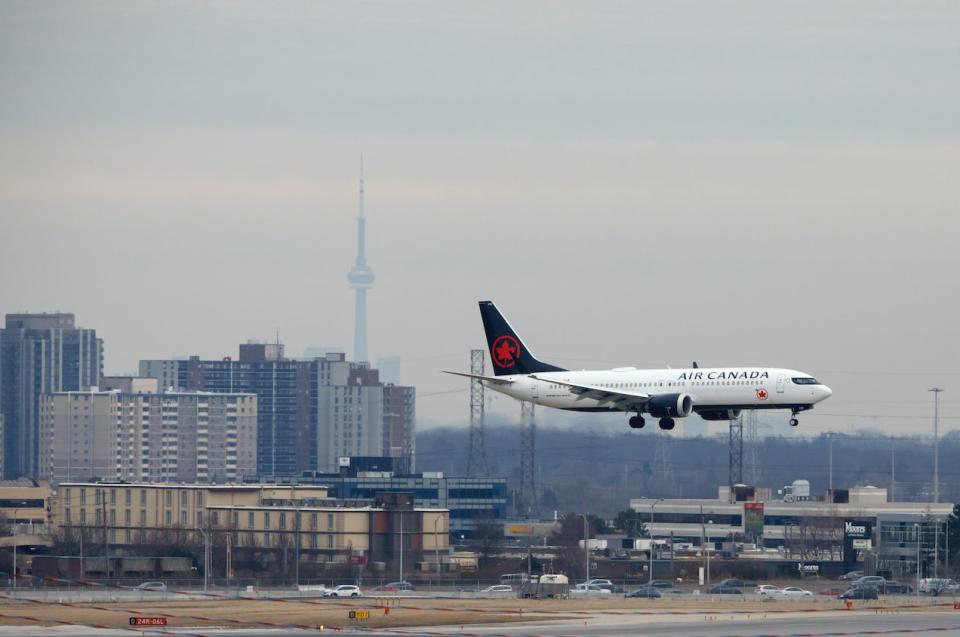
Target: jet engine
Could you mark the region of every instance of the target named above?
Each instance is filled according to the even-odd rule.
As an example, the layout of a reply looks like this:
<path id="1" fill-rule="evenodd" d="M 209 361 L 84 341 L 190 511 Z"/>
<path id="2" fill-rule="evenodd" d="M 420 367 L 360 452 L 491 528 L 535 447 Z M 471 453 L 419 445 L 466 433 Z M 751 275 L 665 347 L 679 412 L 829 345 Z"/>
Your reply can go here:
<path id="1" fill-rule="evenodd" d="M 659 418 L 667 418 L 686 417 L 691 414 L 693 406 L 693 399 L 689 394 L 672 393 L 670 394 L 661 394 L 653 396 L 647 404 L 647 409 L 652 416 Z"/>
<path id="2" fill-rule="evenodd" d="M 733 420 L 739 417 L 741 410 L 739 409 L 731 409 L 727 410 L 723 409 L 717 409 L 713 410 L 698 410 L 698 415 L 704 420 L 710 421 Z"/>

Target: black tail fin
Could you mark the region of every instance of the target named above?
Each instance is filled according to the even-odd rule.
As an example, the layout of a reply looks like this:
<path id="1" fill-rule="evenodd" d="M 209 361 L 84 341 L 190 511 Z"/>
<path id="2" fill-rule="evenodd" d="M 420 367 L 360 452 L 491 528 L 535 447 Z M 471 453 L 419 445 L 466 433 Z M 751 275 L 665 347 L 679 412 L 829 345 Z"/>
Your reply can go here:
<path id="1" fill-rule="evenodd" d="M 494 371 L 496 376 L 515 374 L 528 374 L 540 372 L 561 371 L 567 370 L 540 361 L 535 358 L 506 320 L 491 301 L 480 301 L 479 305 Z"/>

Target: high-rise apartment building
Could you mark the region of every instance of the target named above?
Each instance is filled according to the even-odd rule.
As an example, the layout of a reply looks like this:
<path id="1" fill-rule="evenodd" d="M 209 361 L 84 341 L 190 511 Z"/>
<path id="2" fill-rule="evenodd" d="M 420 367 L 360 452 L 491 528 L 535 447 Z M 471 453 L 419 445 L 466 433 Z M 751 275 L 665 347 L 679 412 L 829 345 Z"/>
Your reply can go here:
<path id="1" fill-rule="evenodd" d="M 414 393 L 412 388 L 396 388 L 390 395 L 391 431 L 385 434 L 385 395 L 376 370 L 363 363 L 347 361 L 343 353 L 333 352 L 308 360 L 284 359 L 282 345 L 250 343 L 240 346 L 240 360 L 227 359 L 202 361 L 196 356 L 185 360 L 144 360 L 140 362 L 140 376 L 156 377 L 161 387 L 210 392 L 244 392 L 257 394 L 258 421 L 257 470 L 261 476 L 295 476 L 304 471 L 334 471 L 340 456 L 412 455 L 414 443 Z"/>
<path id="2" fill-rule="evenodd" d="M 251 393 L 257 395 L 257 465 L 259 473 L 271 475 L 296 475 L 302 470 L 312 467 L 316 456 L 316 445 L 309 420 L 310 372 L 308 362 L 283 358 L 283 345 L 248 343 L 240 346 L 240 359 L 202 360 L 195 355 L 186 360 L 140 360 L 140 376 L 157 378 L 161 387 L 182 391 L 201 391 L 221 393 Z"/>
<path id="3" fill-rule="evenodd" d="M 103 341 L 96 336 L 96 330 L 76 328 L 74 315 L 67 313 L 41 313 L 37 314 L 7 314 L 4 329 L 0 330 L 0 408 L 4 417 L 4 478 L 15 478 L 20 476 L 37 477 L 39 470 L 40 403 L 42 395 L 62 391 L 79 391 L 98 385 L 103 368 Z"/>
<path id="4" fill-rule="evenodd" d="M 111 480 L 216 483 L 236 482 L 256 473 L 257 398 L 252 394 L 223 394 L 200 392 L 127 394 L 116 391 L 62 392 L 44 396 L 42 403 L 42 455 L 41 476 L 55 482 L 98 478 Z"/>
<path id="5" fill-rule="evenodd" d="M 318 460 L 316 469 L 320 471 L 335 471 L 340 457 L 353 456 L 384 456 L 383 441 L 383 388 L 379 381 L 377 371 L 364 365 L 329 359 L 339 355 L 328 355 L 327 359 L 317 360 L 320 369 L 329 368 L 329 374 L 318 373 L 321 382 L 317 387 L 317 408 L 316 421 Z"/>
<path id="6" fill-rule="evenodd" d="M 410 386 L 403 386 L 386 383 L 383 387 L 383 445 L 384 455 L 403 458 L 407 459 L 409 471 L 415 470 L 415 388 Z"/>

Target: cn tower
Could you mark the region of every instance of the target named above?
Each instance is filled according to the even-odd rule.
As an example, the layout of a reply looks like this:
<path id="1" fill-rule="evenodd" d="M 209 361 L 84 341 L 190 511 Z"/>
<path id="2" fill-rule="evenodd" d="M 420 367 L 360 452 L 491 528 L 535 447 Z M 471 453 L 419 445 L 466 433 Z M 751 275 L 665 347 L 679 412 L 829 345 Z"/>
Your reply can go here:
<path id="1" fill-rule="evenodd" d="M 363 159 L 361 155 L 360 166 L 359 194 L 357 225 L 357 254 L 355 262 L 347 277 L 350 287 L 355 290 L 355 318 L 353 355 L 355 361 L 368 361 L 367 342 L 367 290 L 373 286 L 374 274 L 367 264 L 365 254 L 365 225 Z"/>

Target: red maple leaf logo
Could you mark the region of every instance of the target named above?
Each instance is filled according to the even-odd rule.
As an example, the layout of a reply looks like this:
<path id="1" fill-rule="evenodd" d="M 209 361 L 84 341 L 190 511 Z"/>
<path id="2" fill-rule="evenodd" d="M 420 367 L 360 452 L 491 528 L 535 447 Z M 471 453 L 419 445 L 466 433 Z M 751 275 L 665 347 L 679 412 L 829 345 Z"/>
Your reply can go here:
<path id="1" fill-rule="evenodd" d="M 520 354 L 520 347 L 518 341 L 511 336 L 505 335 L 497 338 L 491 347 L 492 359 L 495 364 L 500 367 L 505 368 L 513 367 Z"/>
<path id="2" fill-rule="evenodd" d="M 761 400 L 766 400 L 768 396 L 768 393 L 766 389 L 762 388 L 756 390 L 756 394 L 758 399 Z"/>

